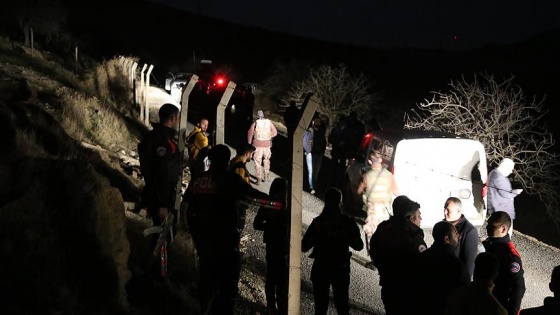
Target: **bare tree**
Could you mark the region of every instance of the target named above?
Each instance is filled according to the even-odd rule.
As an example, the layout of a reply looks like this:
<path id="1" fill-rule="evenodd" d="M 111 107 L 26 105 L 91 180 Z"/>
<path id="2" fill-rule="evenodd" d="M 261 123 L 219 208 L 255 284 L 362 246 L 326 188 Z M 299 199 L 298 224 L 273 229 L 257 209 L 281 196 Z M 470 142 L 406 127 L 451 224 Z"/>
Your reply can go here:
<path id="1" fill-rule="evenodd" d="M 32 26 L 36 33 L 44 35 L 47 42 L 55 40 L 60 36 L 62 27 L 66 21 L 66 10 L 59 0 L 19 0 L 6 2 L 1 6 L 3 18 L 15 20 L 24 37 L 24 44 L 29 47 L 31 40 L 31 30 Z"/>
<path id="2" fill-rule="evenodd" d="M 547 112 L 543 107 L 544 100 L 527 99 L 519 86 L 513 84 L 513 76 L 498 84 L 491 74 L 482 74 L 474 77 L 473 82 L 468 82 L 464 77 L 449 84 L 450 88 L 449 92 L 432 92 L 433 98 L 417 105 L 417 108 L 405 116 L 405 128 L 435 130 L 450 132 L 473 139 L 478 140 L 485 145 L 488 162 L 495 165 L 503 158 L 508 157 L 516 162 L 514 174 L 527 193 L 538 195 L 545 206 L 548 214 L 560 229 L 560 177 L 557 171 L 560 165 L 559 156 L 553 149 L 555 141 L 542 119 Z"/>
<path id="3" fill-rule="evenodd" d="M 371 92 L 371 81 L 366 76 L 362 74 L 354 76 L 349 73 L 345 65 L 342 64 L 337 67 L 333 67 L 329 65 L 324 65 L 317 68 L 311 69 L 309 76 L 305 79 L 294 84 L 285 97 L 287 103 L 291 100 L 299 100 L 306 93 L 311 92 L 318 97 L 320 101 L 318 111 L 327 116 L 330 121 L 335 121 L 335 117 L 340 114 L 347 115 L 354 110 L 362 120 L 368 121 L 373 117 L 374 105 L 377 100 L 378 95 Z"/>

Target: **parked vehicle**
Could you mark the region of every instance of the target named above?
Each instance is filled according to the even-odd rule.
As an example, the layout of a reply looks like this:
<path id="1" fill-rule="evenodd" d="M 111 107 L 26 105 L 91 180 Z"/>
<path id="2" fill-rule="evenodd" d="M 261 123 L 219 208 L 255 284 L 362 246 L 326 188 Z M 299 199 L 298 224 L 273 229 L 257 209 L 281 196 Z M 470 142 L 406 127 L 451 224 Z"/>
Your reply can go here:
<path id="1" fill-rule="evenodd" d="M 362 174 L 366 171 L 368 166 L 365 162 L 368 153 L 373 150 L 379 151 L 382 155 L 384 167 L 392 172 L 398 185 L 400 194 L 407 196 L 421 205 L 422 221 L 422 228 L 430 228 L 444 217 L 444 203 L 448 197 L 454 196 L 462 200 L 462 212 L 473 225 L 479 226 L 483 224 L 486 214 L 486 202 L 485 185 L 487 174 L 486 152 L 483 145 L 478 141 L 463 138 L 453 134 L 433 131 L 401 130 L 387 130 L 367 133 L 364 137 L 356 157 L 350 162 L 346 171 L 343 185 L 345 209 L 348 214 L 365 217 L 365 213 L 362 209 L 362 196 L 356 193 Z"/>

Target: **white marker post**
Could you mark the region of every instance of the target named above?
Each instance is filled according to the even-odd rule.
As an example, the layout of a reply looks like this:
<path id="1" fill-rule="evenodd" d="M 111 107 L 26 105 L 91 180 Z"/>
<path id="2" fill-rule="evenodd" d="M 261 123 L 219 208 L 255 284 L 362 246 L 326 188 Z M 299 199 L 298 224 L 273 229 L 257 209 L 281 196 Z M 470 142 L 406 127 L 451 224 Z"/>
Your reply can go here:
<path id="1" fill-rule="evenodd" d="M 225 144 L 225 112 L 228 103 L 235 89 L 236 85 L 233 81 L 230 81 L 223 95 L 217 108 L 216 117 L 216 144 Z"/>

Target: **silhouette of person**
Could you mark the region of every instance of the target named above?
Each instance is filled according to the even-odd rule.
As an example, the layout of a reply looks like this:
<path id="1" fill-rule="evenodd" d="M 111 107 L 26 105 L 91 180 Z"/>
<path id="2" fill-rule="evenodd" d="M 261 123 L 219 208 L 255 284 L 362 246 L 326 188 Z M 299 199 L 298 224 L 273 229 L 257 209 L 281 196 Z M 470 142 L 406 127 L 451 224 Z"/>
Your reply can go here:
<path id="1" fill-rule="evenodd" d="M 323 157 L 326 150 L 326 145 L 325 128 L 320 117 L 316 116 L 312 121 L 309 129 L 305 133 L 303 143 L 308 175 L 308 182 L 311 194 L 315 194 L 315 190 L 319 173 L 321 169 Z"/>
<path id="2" fill-rule="evenodd" d="M 460 245 L 457 249 L 459 258 L 466 266 L 471 280 L 474 269 L 474 261 L 478 252 L 479 235 L 476 229 L 466 218 L 462 213 L 462 204 L 461 200 L 455 197 L 449 197 L 446 201 L 444 207 L 444 220 L 454 225 L 461 236 L 460 241 Z"/>
<path id="3" fill-rule="evenodd" d="M 448 294 L 453 290 L 470 282 L 466 267 L 462 261 L 457 256 L 456 250 L 459 246 L 460 235 L 454 225 L 444 221 L 440 221 L 434 225 L 432 233 L 434 241 L 431 247 L 418 256 L 418 264 L 417 281 L 415 284 L 418 290 L 419 294 L 418 308 L 415 313 L 418 314 L 435 315 L 444 313 Z"/>
<path id="4" fill-rule="evenodd" d="M 331 181 L 336 188 L 341 188 L 343 175 L 346 167 L 347 157 L 346 150 L 346 146 L 344 134 L 346 126 L 346 116 L 342 115 L 339 115 L 335 124 L 328 137 L 328 142 L 330 143 L 332 148 L 331 153 Z"/>
<path id="5" fill-rule="evenodd" d="M 506 309 L 510 315 L 514 315 L 518 314 L 525 291 L 524 272 L 520 255 L 510 238 L 508 231 L 511 225 L 511 219 L 508 213 L 501 211 L 497 211 L 490 215 L 486 229 L 488 238 L 482 242 L 486 252 L 492 253 L 498 259 L 499 265 L 499 272 L 495 282 L 495 286 L 493 290 L 494 295 Z"/>
<path id="6" fill-rule="evenodd" d="M 411 266 L 422 252 L 426 250 L 426 244 L 424 240 L 424 232 L 420 227 L 421 219 L 420 205 L 402 194 L 395 198 L 392 205 L 394 214 L 389 220 L 381 222 L 371 238 L 369 252 L 373 265 L 378 269 L 380 278 L 379 283 L 381 287 L 381 296 L 387 315 L 399 314 L 413 314 L 410 303 L 403 303 L 402 297 L 411 296 L 417 292 L 413 292 L 414 276 L 414 270 Z"/>
<path id="7" fill-rule="evenodd" d="M 295 101 L 290 101 L 290 103 L 288 107 L 285 111 L 283 116 L 284 122 L 286 126 L 289 137 L 291 137 L 297 126 L 298 121 L 297 121 L 299 113 L 299 110 L 297 106 Z"/>
<path id="8" fill-rule="evenodd" d="M 287 284 L 288 268 L 289 238 L 289 230 L 290 210 L 287 206 L 288 190 L 288 181 L 283 178 L 277 178 L 272 181 L 269 192 L 269 199 L 283 204 L 280 209 L 273 209 L 266 207 L 260 207 L 254 219 L 253 225 L 254 229 L 263 231 L 263 240 L 266 245 L 266 273 L 265 292 L 268 309 L 270 313 L 277 314 L 287 314 L 288 282 Z"/>
<path id="9" fill-rule="evenodd" d="M 187 216 L 187 222 L 199 259 L 199 294 L 202 311 L 212 314 L 233 314 L 236 296 L 237 296 L 241 262 L 239 248 L 240 236 L 238 203 L 249 198 L 261 198 L 266 199 L 267 195 L 253 188 L 241 178 L 238 174 L 228 171 L 228 163 L 230 159 L 230 149 L 224 145 L 216 145 L 209 151 L 210 168 L 194 180 L 188 187 L 184 198 L 188 201 Z"/>
<path id="10" fill-rule="evenodd" d="M 342 214 L 342 194 L 337 188 L 329 188 L 325 194 L 325 205 L 321 214 L 313 219 L 302 240 L 302 251 L 306 252 L 313 248 L 311 256 L 314 260 L 311 272 L 316 315 L 327 314 L 329 297 L 329 289 L 332 285 L 334 301 L 338 314 L 349 314 L 350 259 L 351 255 L 349 247 L 359 251 L 363 248 L 363 241 L 361 240 L 359 228 L 353 219 Z"/>
<path id="11" fill-rule="evenodd" d="M 366 130 L 365 131 L 365 126 L 357 117 L 357 113 L 354 111 L 352 111 L 349 116 L 347 124 L 347 128 L 345 130 L 347 148 L 347 152 L 348 158 L 352 158 L 356 156 L 358 150 Z"/>
<path id="12" fill-rule="evenodd" d="M 449 294 L 444 315 L 507 315 L 507 311 L 494 296 L 492 293 L 494 286 L 493 280 L 497 277 L 499 268 L 498 261 L 494 255 L 489 253 L 484 252 L 479 254 L 475 260 L 475 265 L 473 277 L 473 281 L 467 285 L 457 288 Z"/>
<path id="13" fill-rule="evenodd" d="M 543 305 L 538 307 L 522 310 L 519 315 L 547 315 L 560 314 L 560 264 L 552 270 L 551 280 L 549 284 L 549 288 L 554 295 L 553 297 L 546 297 L 544 300 Z"/>

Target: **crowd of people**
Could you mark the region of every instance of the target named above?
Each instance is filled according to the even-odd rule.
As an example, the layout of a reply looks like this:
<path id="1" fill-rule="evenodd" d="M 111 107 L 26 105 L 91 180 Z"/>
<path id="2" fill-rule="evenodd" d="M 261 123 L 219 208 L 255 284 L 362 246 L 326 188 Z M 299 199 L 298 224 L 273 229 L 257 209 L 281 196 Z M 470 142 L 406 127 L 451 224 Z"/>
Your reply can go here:
<path id="1" fill-rule="evenodd" d="M 301 249 L 314 259 L 310 279 L 313 285 L 315 314 L 327 314 L 331 286 L 337 314 L 349 314 L 350 261 L 351 249 L 359 251 L 366 245 L 373 269 L 378 270 L 381 295 L 386 314 L 520 314 L 560 314 L 560 266 L 554 269 L 549 287 L 555 296 L 546 299 L 543 307 L 521 311 L 521 302 L 525 292 L 524 273 L 521 256 L 511 239 L 511 229 L 515 215 L 512 199 L 522 191 L 512 189 L 507 177 L 513 170 L 515 163 L 507 158 L 490 174 L 488 183 L 489 213 L 486 228 L 488 237 L 482 242 L 485 251 L 479 253 L 479 231 L 463 216 L 461 200 L 453 196 L 443 202 L 442 220 L 432 228 L 433 243 L 428 249 L 421 226 L 421 205 L 405 196 L 400 195 L 392 174 L 382 167 L 379 152 L 368 152 L 370 168 L 364 174 L 357 193 L 362 194 L 367 218 L 363 227 L 365 243 L 359 223 L 342 213 L 342 193 L 334 186 L 325 191 L 323 211 L 310 224 L 301 241 Z M 256 119 L 247 132 L 247 143 L 239 147 L 233 159 L 229 147 L 222 145 L 209 146 L 205 132 L 209 121 L 203 117 L 186 139 L 192 177 L 183 198 L 189 232 L 194 242 L 199 263 L 199 300 L 202 312 L 208 314 L 233 314 L 241 267 L 240 241 L 246 222 L 246 213 L 249 205 L 258 205 L 252 228 L 263 232 L 263 241 L 266 246 L 266 277 L 265 292 L 268 311 L 272 314 L 287 314 L 288 297 L 288 267 L 290 210 L 288 198 L 291 182 L 281 177 L 273 179 L 268 194 L 252 187 L 270 179 L 270 144 L 277 131 L 261 110 Z M 175 105 L 165 104 L 159 110 L 160 121 L 138 146 L 145 184 L 141 202 L 155 226 L 160 225 L 169 213 L 178 211 L 174 206 L 181 159 L 176 136 L 179 113 Z M 321 166 L 315 155 L 323 156 L 326 143 L 324 122 L 316 116 L 305 134 L 304 149 L 309 171 L 308 179 L 312 195 L 316 184 L 316 172 Z M 255 182 L 245 165 L 255 159 L 257 174 Z"/>

